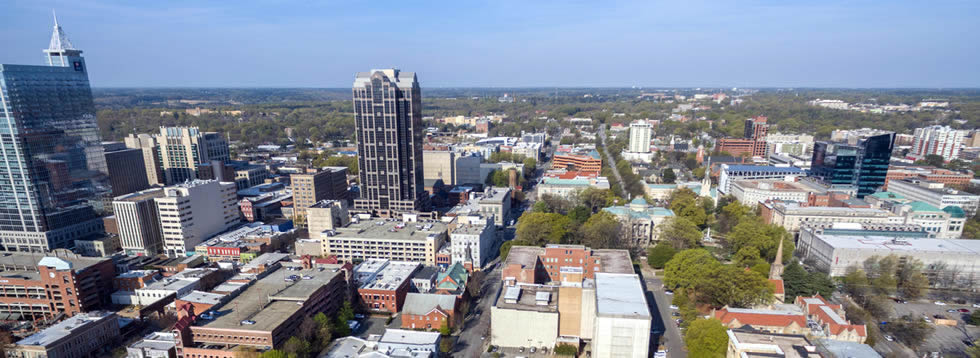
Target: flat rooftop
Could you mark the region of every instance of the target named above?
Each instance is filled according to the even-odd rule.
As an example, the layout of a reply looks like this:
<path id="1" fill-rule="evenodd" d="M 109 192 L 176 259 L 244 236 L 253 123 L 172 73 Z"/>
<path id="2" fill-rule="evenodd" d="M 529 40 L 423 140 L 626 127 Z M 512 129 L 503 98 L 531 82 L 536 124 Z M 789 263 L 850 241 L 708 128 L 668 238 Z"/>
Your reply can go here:
<path id="1" fill-rule="evenodd" d="M 113 201 L 134 202 L 138 202 L 148 200 L 159 197 L 164 197 L 165 195 L 163 188 L 154 188 L 115 197 Z"/>
<path id="2" fill-rule="evenodd" d="M 980 255 L 980 240 L 950 239 L 930 239 L 924 238 L 902 239 L 895 239 L 882 236 L 835 235 L 817 234 L 818 239 L 837 249 L 862 249 L 888 251 L 894 252 L 900 256 L 904 253 L 923 252 L 941 253 L 963 255 Z"/>
<path id="3" fill-rule="evenodd" d="M 422 265 L 416 262 L 389 261 L 387 265 L 385 266 L 371 279 L 361 283 L 359 289 L 382 290 L 395 290 L 404 282 L 410 279 L 412 274 Z"/>
<path id="4" fill-rule="evenodd" d="M 61 267 L 70 268 L 76 271 L 80 271 L 104 261 L 110 261 L 110 258 L 105 258 L 85 257 L 70 253 L 66 250 L 60 250 L 48 254 L 10 253 L 4 253 L 0 254 L 0 277 L 19 279 L 39 279 L 39 266 L 45 266 L 63 268 Z"/>
<path id="5" fill-rule="evenodd" d="M 229 329 L 255 331 L 271 331 L 303 306 L 296 302 L 305 302 L 314 292 L 330 282 L 337 275 L 342 273 L 327 269 L 322 270 L 312 269 L 296 271 L 279 269 L 257 281 L 240 294 L 220 307 L 215 309 L 217 316 L 214 320 L 197 320 L 194 325 L 210 329 Z M 290 283 L 284 279 L 292 275 L 296 275 L 301 278 Z M 251 320 L 257 322 L 252 325 L 244 325 L 240 323 L 244 320 Z"/>
<path id="6" fill-rule="evenodd" d="M 226 296 L 225 294 L 212 293 L 208 292 L 194 290 L 183 296 L 178 298 L 180 300 L 189 302 L 206 304 L 215 305 L 220 303 Z"/>
<path id="7" fill-rule="evenodd" d="M 66 319 L 28 337 L 16 342 L 17 345 L 34 346 L 46 347 L 69 335 L 75 331 L 87 329 L 89 325 L 104 319 L 116 319 L 116 314 L 109 312 L 91 312 L 87 313 L 81 313 Z"/>
<path id="8" fill-rule="evenodd" d="M 395 221 L 380 219 L 368 220 L 357 223 L 352 223 L 348 226 L 335 229 L 336 233 L 333 237 L 327 237 L 327 239 L 347 238 L 366 239 L 381 239 L 393 241 L 426 241 L 429 235 L 439 235 L 447 232 L 448 226 L 444 223 L 438 221 L 432 220 L 417 222 L 405 222 L 398 220 Z"/>
<path id="9" fill-rule="evenodd" d="M 595 273 L 595 279 L 597 302 L 597 315 L 631 318 L 643 318 L 650 319 L 651 317 L 639 276 L 632 274 L 600 273 Z"/>
<path id="10" fill-rule="evenodd" d="M 440 332 L 429 332 L 401 329 L 397 329 L 387 328 L 378 343 L 397 344 L 409 344 L 413 345 L 434 344 L 440 337 Z"/>
<path id="11" fill-rule="evenodd" d="M 257 268 L 261 266 L 267 266 L 286 259 L 290 255 L 282 253 L 264 253 L 254 258 L 246 264 L 241 267 L 241 271 L 246 272 Z"/>
<path id="12" fill-rule="evenodd" d="M 821 356 L 816 353 L 808 353 L 805 347 L 812 347 L 811 343 L 803 335 L 790 335 L 732 330 L 728 330 L 727 333 L 731 344 L 735 345 L 736 349 L 743 351 L 744 353 L 743 357 L 774 357 L 797 358 L 817 358 Z"/>
<path id="13" fill-rule="evenodd" d="M 453 235 L 479 235 L 483 233 L 487 229 L 487 225 L 462 224 L 457 226 L 452 232 Z"/>
<path id="14" fill-rule="evenodd" d="M 736 180 L 733 184 L 743 188 L 765 190 L 774 190 L 782 192 L 809 192 L 813 191 L 824 192 L 827 190 L 821 190 L 814 185 L 807 185 L 802 182 L 798 182 L 770 179 L 765 179 L 763 180 Z"/>
<path id="15" fill-rule="evenodd" d="M 502 287 L 503 292 L 499 295 L 494 306 L 500 309 L 508 309 L 525 311 L 544 312 L 558 312 L 558 287 L 554 286 L 520 284 L 515 286 L 506 286 Z M 543 293 L 548 293 L 548 299 L 547 304 L 539 304 L 538 297 L 543 298 Z"/>

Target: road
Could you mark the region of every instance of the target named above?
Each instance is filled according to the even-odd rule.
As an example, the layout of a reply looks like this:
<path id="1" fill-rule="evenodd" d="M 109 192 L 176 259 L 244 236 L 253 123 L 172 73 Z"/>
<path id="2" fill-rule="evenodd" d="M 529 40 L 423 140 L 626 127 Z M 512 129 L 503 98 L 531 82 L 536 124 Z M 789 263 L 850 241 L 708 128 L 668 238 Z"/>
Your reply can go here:
<path id="1" fill-rule="evenodd" d="M 608 163 L 616 179 L 619 183 L 623 191 L 626 192 L 626 188 L 623 180 L 620 174 L 616 165 L 616 162 L 607 149 L 605 130 L 605 124 L 599 124 L 598 134 L 602 142 L 602 146 L 601 151 L 605 155 L 607 163 Z"/>
<path id="2" fill-rule="evenodd" d="M 670 306 L 673 297 L 664 293 L 662 280 L 655 276 L 653 272 L 646 263 L 642 263 L 641 267 L 647 292 L 647 299 L 653 320 L 651 326 L 653 331 L 658 329 L 664 332 L 664 338 L 662 343 L 668 348 L 668 357 L 675 358 L 687 358 L 681 333 L 672 316 Z M 651 339 L 651 346 L 650 350 L 651 354 L 657 350 L 657 340 L 660 336 L 653 336 Z"/>
<path id="3" fill-rule="evenodd" d="M 479 357 L 486 350 L 484 345 L 487 341 L 481 338 L 485 337 L 489 340 L 490 318 L 490 307 L 500 291 L 501 283 L 501 263 L 496 263 L 491 271 L 488 271 L 484 278 L 483 286 L 481 289 L 481 295 L 474 306 L 470 310 L 469 315 L 464 319 L 462 332 L 459 334 L 454 351 L 453 357 Z"/>

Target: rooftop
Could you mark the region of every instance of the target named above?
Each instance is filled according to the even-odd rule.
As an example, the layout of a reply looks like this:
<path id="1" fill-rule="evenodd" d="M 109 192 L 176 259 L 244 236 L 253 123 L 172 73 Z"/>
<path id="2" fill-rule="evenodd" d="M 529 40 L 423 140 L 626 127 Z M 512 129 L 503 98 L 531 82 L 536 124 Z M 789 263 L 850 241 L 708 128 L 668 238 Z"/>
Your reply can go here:
<path id="1" fill-rule="evenodd" d="M 734 330 L 728 330 L 727 333 L 729 338 L 730 344 L 734 345 L 735 349 L 745 354 L 741 357 L 774 357 L 797 358 L 817 358 L 820 356 L 814 352 L 815 348 L 810 343 L 806 337 L 801 335 L 790 335 Z"/>
<path id="2" fill-rule="evenodd" d="M 296 271 L 281 269 L 272 272 L 249 287 L 243 292 L 220 307 L 212 309 L 218 314 L 214 320 L 198 320 L 195 325 L 209 328 L 257 331 L 269 331 L 282 324 L 284 320 L 302 308 L 297 302 L 303 302 L 323 286 L 328 284 L 337 275 L 342 273 L 326 270 L 312 269 Z M 242 320 L 251 320 L 257 323 L 253 325 L 241 325 Z M 291 282 L 284 279 L 293 275 L 302 277 Z"/>
<path id="3" fill-rule="evenodd" d="M 521 284 L 516 286 L 504 286 L 502 289 L 504 290 L 503 294 L 499 295 L 494 306 L 500 309 L 506 309 L 541 312 L 558 312 L 558 287 L 553 286 Z M 547 293 L 549 298 L 547 301 L 538 301 L 538 293 Z"/>
<path id="4" fill-rule="evenodd" d="M 183 296 L 179 298 L 180 300 L 194 303 L 198 303 L 214 305 L 219 304 L 227 295 L 194 290 Z"/>
<path id="5" fill-rule="evenodd" d="M 915 252 L 921 253 L 926 252 L 945 254 L 968 255 L 980 255 L 980 240 L 952 239 L 938 239 L 922 238 L 910 239 L 892 238 L 885 236 L 837 235 L 817 234 L 818 239 L 837 249 L 855 249 L 876 250 L 882 252 L 882 255 L 894 254 L 901 256 Z"/>
<path id="6" fill-rule="evenodd" d="M 754 172 L 768 172 L 775 173 L 798 174 L 804 174 L 804 172 L 801 168 L 793 167 L 759 166 L 761 165 L 736 165 L 724 164 L 723 167 L 727 167 L 727 171 Z"/>
<path id="7" fill-rule="evenodd" d="M 17 345 L 46 347 L 71 334 L 77 330 L 83 330 L 88 329 L 88 326 L 105 319 L 117 319 L 117 316 L 111 312 L 91 312 L 77 314 L 28 337 L 16 342 Z"/>
<path id="8" fill-rule="evenodd" d="M 379 219 L 375 220 L 363 221 L 356 223 L 352 223 L 345 227 L 335 228 L 336 234 L 332 238 L 383 239 L 393 241 L 422 241 L 426 240 L 433 235 L 441 235 L 446 233 L 448 228 L 446 224 L 433 220 L 417 222 L 405 222 L 398 220 L 388 220 Z"/>
<path id="9" fill-rule="evenodd" d="M 378 271 L 376 275 L 365 282 L 361 282 L 360 289 L 383 290 L 396 290 L 401 284 L 410 279 L 412 275 L 421 265 L 415 262 L 389 261 L 386 265 Z"/>
<path id="10" fill-rule="evenodd" d="M 379 341 L 382 344 L 402 344 L 421 345 L 434 344 L 440 339 L 440 332 L 429 332 L 387 328 Z"/>
<path id="11" fill-rule="evenodd" d="M 264 253 L 254 258 L 246 264 L 241 267 L 240 271 L 247 272 L 258 268 L 262 266 L 267 266 L 284 260 L 288 258 L 288 254 L 280 253 Z"/>
<path id="12" fill-rule="evenodd" d="M 62 249 L 59 249 L 47 254 L 11 253 L 4 253 L 0 254 L 0 277 L 20 279 L 39 279 L 39 266 L 53 267 L 58 270 L 71 269 L 76 271 L 81 271 L 87 268 L 105 261 L 111 261 L 110 258 L 83 257 Z"/>
<path id="13" fill-rule="evenodd" d="M 159 351 L 168 350 L 174 348 L 176 344 L 176 336 L 174 333 L 166 332 L 153 332 L 146 336 L 141 340 L 136 342 L 129 346 L 128 348 L 157 350 Z"/>
<path id="14" fill-rule="evenodd" d="M 633 318 L 651 318 L 650 313 L 640 281 L 639 276 L 632 274 L 600 273 L 595 273 L 595 279 L 597 302 L 597 315 L 602 316 L 609 316 Z"/>
<path id="15" fill-rule="evenodd" d="M 161 197 L 165 196 L 165 191 L 161 188 L 153 188 L 142 191 L 137 192 L 115 197 L 113 201 L 128 202 L 137 202 L 141 201 L 150 200 L 154 198 Z"/>

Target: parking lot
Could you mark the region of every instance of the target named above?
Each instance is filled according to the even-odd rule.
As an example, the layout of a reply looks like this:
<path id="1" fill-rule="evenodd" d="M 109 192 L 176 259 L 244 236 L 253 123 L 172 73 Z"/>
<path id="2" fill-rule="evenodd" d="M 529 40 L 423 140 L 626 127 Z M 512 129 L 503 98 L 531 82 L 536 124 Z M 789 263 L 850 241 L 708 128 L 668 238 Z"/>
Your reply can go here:
<path id="1" fill-rule="evenodd" d="M 933 334 L 919 347 L 910 347 L 919 352 L 936 352 L 962 354 L 967 347 L 964 341 L 974 341 L 980 337 L 980 327 L 965 324 L 965 317 L 970 313 L 951 313 L 947 311 L 952 309 L 956 310 L 961 309 L 974 310 L 971 305 L 949 304 L 944 306 L 922 301 L 924 302 L 893 303 L 894 317 L 901 317 L 907 314 L 923 319 L 928 318 L 935 330 Z M 956 321 L 956 326 L 935 325 L 937 314 L 948 319 Z"/>

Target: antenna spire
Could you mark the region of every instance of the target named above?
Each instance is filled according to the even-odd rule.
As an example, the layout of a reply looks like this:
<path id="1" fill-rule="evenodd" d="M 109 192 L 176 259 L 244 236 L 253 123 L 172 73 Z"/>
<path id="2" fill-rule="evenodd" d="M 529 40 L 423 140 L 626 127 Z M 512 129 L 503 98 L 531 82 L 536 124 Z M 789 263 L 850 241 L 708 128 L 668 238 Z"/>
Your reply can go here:
<path id="1" fill-rule="evenodd" d="M 54 26 L 57 27 L 59 26 L 57 17 L 55 9 L 52 9 L 52 12 L 54 20 Z"/>

